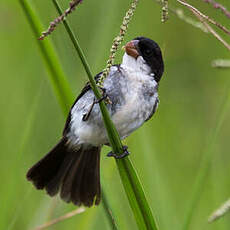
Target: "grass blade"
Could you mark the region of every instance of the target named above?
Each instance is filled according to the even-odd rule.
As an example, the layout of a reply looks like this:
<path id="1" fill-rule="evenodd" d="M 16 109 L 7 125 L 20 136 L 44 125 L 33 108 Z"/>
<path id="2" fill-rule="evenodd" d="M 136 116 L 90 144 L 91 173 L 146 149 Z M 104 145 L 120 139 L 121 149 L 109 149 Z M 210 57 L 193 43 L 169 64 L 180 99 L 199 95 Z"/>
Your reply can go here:
<path id="1" fill-rule="evenodd" d="M 107 217 L 110 221 L 109 220 L 110 228 L 114 230 L 118 230 L 118 228 L 112 212 L 110 209 L 109 203 L 108 202 L 107 197 L 102 189 L 102 194 L 103 198 L 102 200 L 102 204 L 105 210 L 108 210 L 104 213 L 106 213 Z"/>
<path id="2" fill-rule="evenodd" d="M 46 223 L 35 228 L 34 230 L 42 230 L 47 228 L 51 226 L 67 219 L 74 217 L 74 216 L 79 214 L 83 212 L 85 212 L 85 208 L 81 207 L 79 208 L 67 213 L 64 215 L 50 221 L 49 221 Z"/>
<path id="3" fill-rule="evenodd" d="M 154 230 L 158 229 L 155 221 L 153 217 L 152 212 L 145 196 L 144 191 L 141 184 L 136 172 L 129 158 L 127 157 L 124 159 L 120 159 L 116 160 L 118 168 L 125 191 L 129 200 L 130 205 L 132 209 L 138 226 L 140 230 L 148 229 Z M 104 101 L 100 102 L 100 107 L 106 129 L 113 152 L 121 154 L 123 153 L 122 144 L 118 133 L 114 125 L 111 120 L 106 106 Z M 88 63 L 81 48 L 80 49 L 79 43 L 72 31 L 67 21 L 65 19 L 64 24 L 66 30 L 69 35 L 86 71 L 91 85 L 95 95 L 100 100 L 101 95 L 97 87 L 96 83 L 94 79 Z M 53 2 L 60 15 L 62 14 L 62 10 L 61 10 L 57 0 L 53 0 Z"/>
<path id="4" fill-rule="evenodd" d="M 62 70 L 60 66 L 61 66 L 57 56 L 51 42 L 47 39 L 42 41 L 38 41 L 39 46 L 44 59 L 45 59 L 45 63 L 50 74 L 50 80 L 55 92 L 55 94 L 58 99 L 61 108 L 65 116 L 67 116 L 68 112 L 73 100 L 73 95 L 66 79 Z M 29 3 L 25 0 L 19 0 L 21 5 L 28 20 L 30 24 L 36 38 L 39 36 L 40 31 L 42 31 L 42 27 L 40 22 Z M 113 228 L 115 230 L 117 229 L 114 222 L 111 217 L 111 214 L 106 212 L 112 209 L 109 204 L 105 197 L 106 202 L 103 201 L 103 206 L 109 220 L 110 224 Z M 102 200 L 105 195 L 103 192 Z M 78 44 L 74 45 L 79 48 Z M 84 56 L 83 59 L 84 61 Z M 102 187 L 103 189 L 103 184 Z"/>
<path id="5" fill-rule="evenodd" d="M 71 92 L 71 90 L 64 74 L 57 56 L 55 51 L 49 39 L 42 41 L 38 41 L 38 44 L 41 51 L 42 57 L 43 55 L 44 62 L 47 67 L 49 73 L 49 77 L 53 87 L 55 94 L 56 95 L 58 100 L 65 115 L 67 115 L 72 102 L 73 96 Z M 40 36 L 39 35 L 40 31 L 42 31 L 42 26 L 39 20 L 31 7 L 30 3 L 27 2 L 29 1 L 23 0 L 19 0 L 20 4 L 21 5 L 26 16 L 30 24 L 36 39 Z"/>

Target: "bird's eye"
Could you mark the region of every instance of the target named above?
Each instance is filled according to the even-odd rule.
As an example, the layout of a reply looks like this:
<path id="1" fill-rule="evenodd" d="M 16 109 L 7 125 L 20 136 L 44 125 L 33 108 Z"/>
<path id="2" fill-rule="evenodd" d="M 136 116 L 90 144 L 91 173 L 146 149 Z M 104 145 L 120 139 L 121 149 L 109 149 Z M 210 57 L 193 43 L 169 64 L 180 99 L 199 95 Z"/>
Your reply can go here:
<path id="1" fill-rule="evenodd" d="M 146 49 L 145 48 L 144 53 L 146 56 L 150 56 L 152 53 L 153 52 L 149 49 Z"/>

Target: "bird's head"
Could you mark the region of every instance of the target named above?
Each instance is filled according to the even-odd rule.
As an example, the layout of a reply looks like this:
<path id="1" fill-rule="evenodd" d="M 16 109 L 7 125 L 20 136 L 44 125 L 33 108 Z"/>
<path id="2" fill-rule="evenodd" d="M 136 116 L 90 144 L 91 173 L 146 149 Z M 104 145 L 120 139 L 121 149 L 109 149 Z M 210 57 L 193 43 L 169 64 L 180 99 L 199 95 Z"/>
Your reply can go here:
<path id="1" fill-rule="evenodd" d="M 136 37 L 125 45 L 124 47 L 126 54 L 135 59 L 138 59 L 139 56 L 141 56 L 145 62 L 150 68 L 151 73 L 153 73 L 154 79 L 158 82 L 159 82 L 164 71 L 164 64 L 162 56 L 161 50 L 157 43 L 152 40 L 148 38 L 142 37 Z"/>

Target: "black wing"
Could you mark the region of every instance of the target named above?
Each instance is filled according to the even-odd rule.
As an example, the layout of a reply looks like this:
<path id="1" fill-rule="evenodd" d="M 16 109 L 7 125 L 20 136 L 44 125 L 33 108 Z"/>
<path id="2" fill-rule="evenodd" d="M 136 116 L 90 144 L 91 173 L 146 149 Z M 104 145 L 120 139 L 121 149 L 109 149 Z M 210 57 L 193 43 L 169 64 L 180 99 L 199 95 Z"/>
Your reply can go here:
<path id="1" fill-rule="evenodd" d="M 87 92 L 91 89 L 91 86 L 89 82 L 86 83 L 86 84 L 79 95 L 78 96 L 71 107 L 71 108 L 66 121 L 63 132 L 63 136 L 65 136 L 69 131 L 70 126 L 69 126 L 71 119 L 71 111 L 74 106 L 81 97 Z M 100 75 L 104 72 L 101 72 L 97 74 L 94 78 L 96 82 L 97 83 L 100 77 Z"/>

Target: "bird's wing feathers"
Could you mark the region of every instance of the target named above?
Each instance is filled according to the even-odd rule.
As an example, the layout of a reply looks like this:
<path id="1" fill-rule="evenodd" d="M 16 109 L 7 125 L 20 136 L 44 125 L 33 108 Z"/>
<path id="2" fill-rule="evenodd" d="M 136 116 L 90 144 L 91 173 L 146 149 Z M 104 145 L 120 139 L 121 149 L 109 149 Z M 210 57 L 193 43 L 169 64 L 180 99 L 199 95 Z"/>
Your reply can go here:
<path id="1" fill-rule="evenodd" d="M 83 95 L 88 92 L 91 88 L 91 86 L 89 82 L 87 82 L 81 91 L 81 92 L 76 99 L 71 107 L 71 108 L 66 121 L 63 132 L 63 136 L 64 136 L 68 133 L 69 129 L 69 125 L 71 120 L 71 111 L 74 106 Z M 94 78 L 96 82 L 97 83 L 100 77 L 100 75 L 104 72 L 101 72 L 97 74 Z"/>
<path id="2" fill-rule="evenodd" d="M 81 97 L 91 89 L 91 86 L 89 82 L 88 81 L 84 87 L 81 92 L 76 99 L 71 108 L 66 121 L 63 132 L 63 136 L 64 136 L 68 133 L 69 129 L 69 125 L 71 120 L 71 111 L 72 109 Z M 99 82 L 100 77 L 103 72 L 101 72 L 97 74 L 94 78 L 97 84 L 98 80 Z M 117 64 L 119 65 L 112 65 L 118 67 L 121 65 Z"/>

